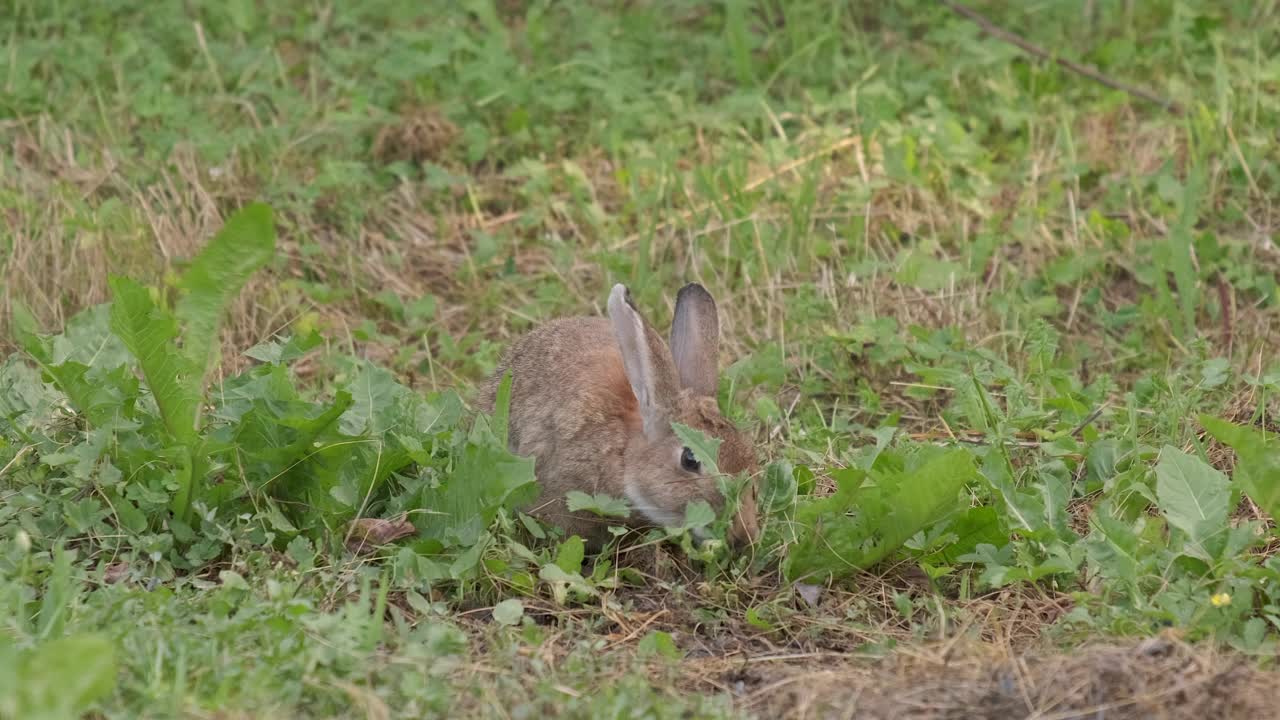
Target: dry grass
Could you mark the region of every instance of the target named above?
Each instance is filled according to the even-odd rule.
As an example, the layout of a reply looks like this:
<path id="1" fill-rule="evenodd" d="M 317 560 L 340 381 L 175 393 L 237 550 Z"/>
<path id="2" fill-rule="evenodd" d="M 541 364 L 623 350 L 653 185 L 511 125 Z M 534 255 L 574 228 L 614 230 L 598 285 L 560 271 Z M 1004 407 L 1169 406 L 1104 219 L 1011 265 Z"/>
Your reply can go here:
<path id="1" fill-rule="evenodd" d="M 402 112 L 398 121 L 385 125 L 377 134 L 372 147 L 373 156 L 383 163 L 398 162 L 420 163 L 429 160 L 439 160 L 458 137 L 458 128 L 437 110 L 431 108 L 415 107 Z"/>
<path id="2" fill-rule="evenodd" d="M 741 705 L 763 717 L 808 718 L 911 718 L 915 720 L 988 719 L 1082 720 L 1243 718 L 1268 716 L 1280 700 L 1280 673 L 1259 669 L 1245 658 L 1163 637 L 1125 643 L 1084 646 L 1068 653 L 1049 650 L 1015 653 L 998 646 L 969 644 L 912 647 L 877 663 L 860 663 L 837 657 L 815 658 L 808 668 L 763 663 L 751 668 L 724 671 L 741 682 L 758 679 L 759 688 L 745 692 Z"/>
<path id="3" fill-rule="evenodd" d="M 818 236 L 850 218 L 861 217 L 869 256 L 891 261 L 900 253 L 899 235 L 938 238 L 935 258 L 962 261 L 984 216 L 999 211 L 999 200 L 987 210 L 943 204 L 926 189 L 886 185 L 860 207 L 849 207 L 844 192 L 850 177 L 869 185 L 887 183 L 878 147 L 816 129 L 759 149 L 741 191 L 761 193 L 768 199 L 743 216 L 724 215 L 726 198 L 684 194 L 683 207 L 651 228 L 650 260 L 721 289 L 727 355 L 735 358 L 769 340 L 789 342 L 784 309 L 802 286 L 826 299 L 832 319 L 895 317 L 900 327 L 957 328 L 975 343 L 1017 358 L 1014 335 L 989 303 L 1060 257 L 1079 252 L 1108 253 L 1107 243 L 1075 217 L 1050 218 L 1037 231 L 1045 242 L 1001 244 L 977 280 L 929 292 L 900 282 L 891 270 L 860 279 L 843 273 L 844 257 L 792 256 L 783 266 L 770 265 L 760 247 L 757 272 L 736 275 L 734 265 L 707 260 L 737 236 L 771 237 L 788 219 L 785 201 L 804 182 L 814 182 L 809 232 Z M 434 325 L 453 335 L 474 333 L 503 343 L 534 319 L 519 310 L 535 303 L 536 284 L 511 285 L 495 297 L 491 271 L 474 266 L 476 231 L 507 233 L 513 264 L 524 278 L 546 277 L 564 288 L 563 305 L 586 313 L 598 308 L 606 279 L 598 264 L 582 257 L 566 268 L 557 263 L 545 237 L 616 252 L 636 247 L 641 231 L 615 242 L 584 225 L 564 187 L 535 209 L 503 173 L 480 174 L 462 193 L 424 203 L 431 190 L 407 181 L 372 201 L 364 220 L 354 229 L 327 221 L 322 199 L 312 213 L 281 212 L 281 264 L 251 285 L 234 309 L 228 325 L 228 357 L 288 326 L 304 312 L 318 312 L 329 331 L 356 349 L 350 329 L 379 312 L 371 297 L 384 290 L 408 300 L 431 293 L 440 303 Z M 108 299 L 104 269 L 157 281 L 176 270 L 220 225 L 226 212 L 253 197 L 255 184 L 240 175 L 235 162 L 210 168 L 180 145 L 149 186 L 131 187 L 117 171 L 109 149 L 98 147 L 44 118 L 21 126 L 12 144 L 18 173 L 8 183 L 32 200 L 5 218 L 14 248 L 4 264 L 0 332 L 7 326 L 10 298 L 23 298 L 46 327 L 55 328 L 79 308 Z M 410 108 L 379 130 L 369 151 L 375 157 L 413 161 L 430 158 L 446 163 L 458 130 L 431 108 Z M 1086 116 L 1081 122 L 1082 153 L 1093 158 L 1156 158 L 1177 152 L 1178 137 L 1168 132 L 1154 138 L 1131 118 Z M 1229 305 L 1221 339 L 1256 365 L 1265 362 L 1277 315 L 1241 301 L 1229 287 L 1220 293 L 1207 289 L 1203 315 L 1219 314 L 1219 296 Z M 1060 290 L 1066 341 L 1099 349 L 1089 369 L 1124 376 L 1134 358 L 1112 356 L 1097 321 L 1078 311 L 1080 286 Z M 604 209 L 622 207 L 612 165 L 602 158 L 578 158 L 591 197 Z M 1112 266 L 1103 289 L 1104 308 L 1131 305 L 1145 292 L 1125 266 Z M 114 197 L 122 231 L 80 231 L 70 219 Z M 344 298 L 318 305 L 284 283 L 288 279 L 306 279 L 345 290 Z M 1163 224 L 1136 208 L 1125 218 L 1138 238 L 1168 232 Z M 1012 203 L 1033 201 L 1037 180 L 1029 186 L 1010 185 L 997 194 Z M 1032 163 L 1045 172 L 1066 161 L 1050 143 Z M 798 376 L 816 370 L 800 345 L 789 349 Z M 902 408 L 907 418 L 933 419 L 928 408 Z M 698 160 L 704 167 L 721 161 L 709 146 Z M 440 385 L 473 380 L 445 373 Z M 383 322 L 382 330 L 392 337 L 406 330 Z M 410 364 L 420 362 L 434 350 L 424 346 Z M 1268 222 L 1261 205 L 1254 225 Z"/>
<path id="4" fill-rule="evenodd" d="M 907 718 L 933 720 L 968 718 L 1057 720 L 1265 717 L 1280 699 L 1280 674 L 1238 653 L 1206 644 L 1188 645 L 1173 634 L 1149 638 L 1091 642 L 1068 651 L 1052 646 L 1042 631 L 1070 607 L 1066 599 L 1009 591 L 954 605 L 950 613 L 963 620 L 939 636 L 921 637 L 895 614 L 890 595 L 904 589 L 903 577 L 860 577 L 857 592 L 826 591 L 815 609 L 795 594 L 790 601 L 794 613 L 767 631 L 741 621 L 743 607 L 781 590 L 770 580 L 754 586 L 740 586 L 736 597 L 717 596 L 711 587 L 694 585 L 699 595 L 679 597 L 656 579 L 652 587 L 619 592 L 613 599 L 628 601 L 630 612 L 610 610 L 611 603 L 575 609 L 526 600 L 526 612 L 547 632 L 541 646 L 522 650 L 520 663 L 531 662 L 529 677 L 514 679 L 531 687 L 540 676 L 567 663 L 585 636 L 598 637 L 604 664 L 617 670 L 594 679 L 601 684 L 620 679 L 638 665 L 647 668 L 654 686 L 727 694 L 737 709 L 757 717 L 800 718 Z M 639 641 L 654 630 L 669 633 L 685 655 L 674 665 L 639 653 Z M 460 615 L 479 653 L 494 642 L 487 608 L 475 608 Z M 724 621 L 711 623 L 693 609 L 723 609 Z M 479 695 L 458 712 L 491 712 Z"/>

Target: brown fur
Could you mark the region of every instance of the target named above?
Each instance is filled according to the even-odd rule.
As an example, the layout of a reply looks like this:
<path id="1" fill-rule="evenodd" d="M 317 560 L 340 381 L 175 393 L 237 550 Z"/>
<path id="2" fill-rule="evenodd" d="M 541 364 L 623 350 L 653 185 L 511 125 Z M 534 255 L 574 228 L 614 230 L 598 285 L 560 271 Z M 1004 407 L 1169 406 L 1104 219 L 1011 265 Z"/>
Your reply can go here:
<path id="1" fill-rule="evenodd" d="M 714 398 L 681 388 L 676 367 L 665 341 L 644 323 L 644 344 L 652 373 L 657 422 L 649 436 L 645 434 L 644 409 L 634 393 L 615 324 L 602 316 L 558 319 L 536 328 L 511 346 L 493 376 L 481 386 L 480 407 L 492 411 L 500 379 L 509 370 L 513 375 L 509 417 L 509 446 L 514 453 L 534 457 L 541 493 L 529 512 L 599 546 L 608 539 L 607 526 L 620 522 L 583 512 L 569 513 L 564 498 L 570 489 L 632 500 L 633 512 L 627 524 L 649 527 L 663 518 L 682 518 L 686 503 L 702 498 L 718 508 L 724 504 L 714 477 L 694 475 L 680 468 L 682 445 L 668 425 L 674 420 L 722 440 L 717 463 L 724 473 L 756 472 L 756 459 L 748 439 L 720 414 Z M 731 534 L 736 541 L 753 541 L 758 532 L 753 484 L 743 497 Z M 683 338 L 687 365 L 716 365 L 715 349 L 718 342 Z M 712 313 L 711 321 L 685 322 L 690 328 L 716 328 L 714 303 L 707 294 L 696 311 Z M 626 307 L 611 304 L 610 312 L 630 318 L 634 308 L 627 297 Z M 709 354 L 693 363 L 686 356 L 695 350 Z M 652 507 L 637 509 L 636 496 Z"/>
<path id="2" fill-rule="evenodd" d="M 609 363 L 604 364 L 604 384 L 606 391 L 607 404 L 618 409 L 615 416 L 630 432 L 640 432 L 643 425 L 638 404 L 627 379 L 622 361 L 620 356 L 614 356 Z"/>

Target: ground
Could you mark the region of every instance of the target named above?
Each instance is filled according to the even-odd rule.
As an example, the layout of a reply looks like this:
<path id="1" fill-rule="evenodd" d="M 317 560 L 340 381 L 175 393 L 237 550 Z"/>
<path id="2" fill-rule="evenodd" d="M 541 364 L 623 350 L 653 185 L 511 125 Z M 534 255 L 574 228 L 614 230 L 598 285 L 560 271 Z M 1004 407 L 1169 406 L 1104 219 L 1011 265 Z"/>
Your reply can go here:
<path id="1" fill-rule="evenodd" d="M 1264 434 L 1276 430 L 1280 148 L 1280 12 L 1272 2 L 973 3 L 982 20 L 949 3 L 695 2 L 253 3 L 111 2 L 18 7 L 4 19 L 0 106 L 0 339 L 7 396 L 0 454 L 0 608 L 0 717 L 49 707 L 46 717 L 721 717 L 1105 718 L 1259 717 L 1280 701 L 1274 658 L 1280 603 L 1270 513 L 1280 507 L 1276 454 Z M 449 478 L 518 472 L 450 460 L 455 449 L 502 460 L 461 410 L 427 448 L 394 438 L 402 465 L 382 476 L 398 425 L 378 428 L 380 405 L 439 411 L 470 401 L 507 343 L 540 321 L 566 314 L 599 314 L 615 281 L 665 330 L 676 289 L 697 279 L 722 306 L 722 406 L 757 442 L 771 492 L 763 541 L 744 555 L 697 554 L 684 536 L 635 538 L 595 558 L 493 504 L 491 526 L 435 533 L 423 498 L 447 499 Z M 202 400 L 209 436 L 150 434 L 167 411 L 145 361 L 129 400 L 110 422 L 82 407 L 21 339 L 31 328 L 58 334 L 79 311 L 123 298 L 119 275 L 158 289 L 132 296 L 158 313 L 193 287 L 187 269 L 233 213 L 255 201 L 271 206 L 277 243 L 224 314 L 219 359 Z M 313 478 L 287 468 L 234 499 L 221 491 L 274 457 L 251 443 L 301 429 L 355 387 L 342 432 L 378 447 L 371 456 L 317 450 Z M 172 449 L 188 441 L 244 461 L 209 465 L 209 491 L 188 508 Z M 907 534 L 892 491 L 943 482 L 939 461 L 965 482 Z M 404 510 L 409 538 L 352 553 L 350 517 L 393 519 Z M 128 321 L 102 312 L 51 352 L 98 369 L 102 357 L 75 342 Z M 283 419 L 251 438 L 234 428 L 253 413 Z M 253 373 L 276 367 L 299 388 L 295 396 Z M 343 463 L 379 478 L 367 487 L 343 474 Z M 283 356 L 314 329 L 318 345 Z"/>

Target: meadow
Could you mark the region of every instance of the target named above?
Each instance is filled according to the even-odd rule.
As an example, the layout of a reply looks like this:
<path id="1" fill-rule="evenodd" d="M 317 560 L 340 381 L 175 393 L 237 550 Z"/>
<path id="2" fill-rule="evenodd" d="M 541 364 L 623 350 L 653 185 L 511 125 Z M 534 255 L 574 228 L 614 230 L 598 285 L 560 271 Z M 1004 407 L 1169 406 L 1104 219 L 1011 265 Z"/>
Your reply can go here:
<path id="1" fill-rule="evenodd" d="M 318 2 L 309 0 L 158 3 L 9 0 L 0 18 L 0 718 L 563 717 L 600 718 L 1264 718 L 1280 701 L 1280 555 L 1273 519 L 1280 510 L 1280 284 L 1280 3 L 1269 1 L 792 2 Z M 723 543 L 727 513 L 691 504 L 680 527 L 624 532 L 600 554 L 522 512 L 536 487 L 536 465 L 507 451 L 505 412 L 476 413 L 476 389 L 514 338 L 554 316 L 600 313 L 618 281 L 664 332 L 677 288 L 702 282 L 721 304 L 721 406 L 758 444 L 762 537 L 743 552 Z M 570 504 L 613 519 L 630 512 L 621 498 L 579 495 Z M 700 459 L 715 458 L 714 441 L 689 437 Z"/>

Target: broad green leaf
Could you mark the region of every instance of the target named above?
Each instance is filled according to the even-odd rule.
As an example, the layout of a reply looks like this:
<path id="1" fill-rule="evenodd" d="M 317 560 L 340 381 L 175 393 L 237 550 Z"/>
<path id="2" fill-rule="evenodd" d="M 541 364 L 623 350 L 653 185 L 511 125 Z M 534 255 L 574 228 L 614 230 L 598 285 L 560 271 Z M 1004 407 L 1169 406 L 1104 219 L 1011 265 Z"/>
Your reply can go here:
<path id="1" fill-rule="evenodd" d="M 1008 465 L 1000 453 L 992 452 L 984 457 L 980 473 L 1003 501 L 1005 515 L 1011 529 L 1025 531 L 1030 537 L 1043 537 L 1052 531 L 1047 521 L 1049 513 L 1044 506 L 1044 496 L 1019 491 L 1010 473 Z"/>
<path id="2" fill-rule="evenodd" d="M 301 468 L 301 463 L 313 452 L 318 438 L 335 427 L 339 417 L 351 406 L 352 398 L 346 391 L 339 391 L 331 404 L 325 405 L 297 400 L 274 400 L 268 396 L 255 400 L 252 408 L 231 429 L 238 467 L 255 488 L 268 489 L 271 483 L 285 477 L 286 473 Z"/>
<path id="3" fill-rule="evenodd" d="M 776 626 L 764 618 L 758 606 L 748 607 L 744 617 L 745 621 L 750 625 L 766 632 L 771 632 L 775 630 Z"/>
<path id="4" fill-rule="evenodd" d="M 1091 520 L 1092 530 L 1086 540 L 1088 559 L 1101 575 L 1122 581 L 1133 591 L 1137 590 L 1139 577 L 1152 555 L 1149 551 L 1144 553 L 1140 532 L 1136 532 L 1129 522 L 1103 511 L 1095 513 Z"/>
<path id="5" fill-rule="evenodd" d="M 524 607 L 522 601 L 517 598 L 509 598 L 498 603 L 493 609 L 492 614 L 495 621 L 502 625 L 509 626 L 514 626 L 519 624 L 524 613 Z"/>
<path id="6" fill-rule="evenodd" d="M 227 308 L 251 276 L 273 258 L 275 247 L 275 230 L 270 206 L 254 202 L 231 215 L 222 228 L 192 261 L 180 280 L 179 286 L 184 292 L 176 303 L 175 315 L 183 327 L 183 354 L 195 376 L 196 392 L 202 394 L 205 375 L 216 360 L 220 326 Z"/>
<path id="7" fill-rule="evenodd" d="M 470 547 L 487 528 L 501 507 L 514 508 L 533 500 L 536 494 L 533 460 L 512 455 L 507 449 L 467 442 L 459 448 L 455 448 L 456 455 L 453 470 L 438 486 L 422 491 L 421 507 L 432 512 L 418 514 L 411 517 L 424 536 L 441 540 L 446 546 Z"/>
<path id="8" fill-rule="evenodd" d="M 557 565 L 549 563 L 540 567 L 539 578 L 551 584 L 553 595 L 558 603 L 563 604 L 567 601 L 569 590 L 582 597 L 592 597 L 598 595 L 598 591 L 589 584 L 580 574 L 567 572 Z"/>
<path id="9" fill-rule="evenodd" d="M 477 570 L 480 566 L 480 562 L 485 549 L 491 536 L 486 532 L 481 532 L 476 538 L 474 542 L 457 555 L 449 566 L 449 577 L 456 580 L 469 579 L 475 576 Z"/>
<path id="10" fill-rule="evenodd" d="M 439 433 L 450 431 L 457 426 L 464 414 L 464 405 L 458 393 L 450 388 L 440 392 L 429 394 L 415 405 L 413 433 L 424 437 Z"/>
<path id="11" fill-rule="evenodd" d="M 1069 525 L 1068 506 L 1072 493 L 1069 473 L 1060 461 L 1056 460 L 1043 466 L 1038 474 L 1040 498 L 1043 504 L 1045 523 L 1051 528 L 1060 540 L 1074 542 L 1077 538 Z M 1052 471 L 1055 467 L 1061 471 L 1057 473 Z"/>
<path id="12" fill-rule="evenodd" d="M 429 462 L 429 451 L 424 447 L 422 429 L 435 433 L 444 431 L 450 408 L 444 402 L 437 408 L 397 381 L 390 372 L 363 362 L 356 365 L 353 379 L 341 388 L 334 402 L 326 407 L 298 400 L 291 386 L 281 394 L 282 400 L 260 407 L 258 421 L 245 413 L 246 430 L 260 449 L 255 458 L 261 469 L 286 463 L 289 469 L 273 492 L 292 501 L 291 505 L 300 511 L 299 527 L 348 522 L 360 508 L 384 498 L 385 483 L 416 461 Z M 431 510 L 438 498 L 465 497 L 468 493 L 483 495 L 494 482 L 501 482 L 501 471 L 466 489 L 447 483 L 429 488 L 429 505 L 417 503 L 398 510 Z M 460 522 L 470 537 L 477 537 L 494 515 L 488 512 Z M 287 372 L 279 366 L 264 366 L 254 371 L 284 377 Z M 420 530 L 426 522 L 441 530 L 440 517 L 428 518 L 416 514 Z M 461 504 L 458 517 L 469 511 L 480 512 L 480 505 Z M 465 464 L 459 449 L 452 462 Z M 480 471 L 466 470 L 480 477 Z M 444 536 L 427 534 L 438 539 Z"/>
<path id="13" fill-rule="evenodd" d="M 313 509 L 325 517 L 327 522 L 348 522 L 361 507 L 374 500 L 388 478 L 413 462 L 411 456 L 387 437 L 361 437 L 323 442 L 322 447 L 307 456 L 309 463 L 291 474 L 289 497 L 293 497 L 297 488 L 302 489 Z"/>
<path id="14" fill-rule="evenodd" d="M 797 496 L 811 496 L 815 490 L 816 484 L 816 478 L 813 470 L 806 466 L 802 465 L 796 467 L 794 471 L 797 487 Z"/>
<path id="15" fill-rule="evenodd" d="M 806 502 L 796 511 L 799 539 L 785 562 L 785 571 L 788 579 L 838 577 L 872 566 L 899 548 L 916 533 L 954 511 L 960 490 L 977 476 L 971 452 L 963 449 L 941 450 L 923 448 L 898 472 L 871 473 L 851 466 L 833 473 L 838 487 L 835 495 Z"/>
<path id="16" fill-rule="evenodd" d="M 1161 451 L 1156 467 L 1158 504 L 1169 524 L 1184 533 L 1191 544 L 1191 553 L 1208 561 L 1213 556 L 1206 544 L 1225 531 L 1228 519 L 1230 492 L 1227 477 L 1198 458 L 1191 456 L 1172 446 L 1164 446 Z"/>
<path id="17" fill-rule="evenodd" d="M 684 522 L 682 526 L 684 529 L 695 530 L 705 528 L 716 521 L 716 512 L 706 500 L 696 500 L 686 505 Z"/>
<path id="18" fill-rule="evenodd" d="M 298 535 L 291 540 L 286 547 L 286 551 L 288 555 L 298 566 L 299 571 L 304 572 L 310 571 L 314 567 L 317 554 L 311 541 L 302 535 Z"/>
<path id="19" fill-rule="evenodd" d="M 366 433 L 376 436 L 394 430 L 409 432 L 415 431 L 416 420 L 415 409 L 425 402 L 420 396 L 399 382 L 392 372 L 366 362 L 362 362 L 357 366 L 356 375 L 342 388 L 352 396 L 352 404 L 341 417 L 340 426 L 343 434 L 356 436 Z"/>
<path id="20" fill-rule="evenodd" d="M 609 517 L 628 518 L 631 512 L 629 505 L 625 499 L 614 498 L 606 494 L 596 494 L 592 495 L 579 491 L 568 491 L 566 497 L 568 510 L 572 512 L 587 511 L 602 517 Z"/>
<path id="21" fill-rule="evenodd" d="M 683 655 L 670 634 L 664 631 L 655 630 L 647 634 L 637 645 L 637 653 L 642 656 L 658 656 L 673 660 L 679 660 Z"/>
<path id="22" fill-rule="evenodd" d="M 129 362 L 130 352 L 112 331 L 110 314 L 111 304 L 105 303 L 90 307 L 78 313 L 69 320 L 63 332 L 51 338 L 52 352 L 51 363 L 56 364 L 75 362 L 88 367 L 109 370 Z"/>
<path id="23" fill-rule="evenodd" d="M 265 363 L 280 365 L 286 365 L 300 358 L 323 342 L 323 338 L 313 329 L 288 338 L 282 343 L 276 340 L 269 340 L 258 344 L 245 351 L 246 356 Z"/>
<path id="24" fill-rule="evenodd" d="M 224 380 L 217 385 L 210 399 L 213 403 L 209 419 L 220 425 L 238 423 L 244 415 L 259 404 L 274 405 L 303 400 L 287 369 L 281 366 L 263 365 L 248 369 L 244 372 Z"/>
<path id="25" fill-rule="evenodd" d="M 759 511 L 763 514 L 772 514 L 789 510 L 795 505 L 798 492 L 798 485 L 793 468 L 790 463 L 783 461 L 778 461 L 768 465 L 759 488 Z"/>
<path id="26" fill-rule="evenodd" d="M 251 590 L 248 581 L 239 573 L 228 569 L 219 571 L 218 578 L 223 588 L 241 590 Z"/>
<path id="27" fill-rule="evenodd" d="M 518 516 L 522 524 L 531 536 L 539 540 L 546 540 L 547 534 L 539 521 L 523 512 L 519 512 Z"/>
<path id="28" fill-rule="evenodd" d="M 978 543 L 972 552 L 962 555 L 957 559 L 961 562 L 972 563 L 984 567 L 979 580 L 986 586 L 999 587 L 1014 581 L 1027 579 L 1028 575 L 1024 569 L 1016 567 L 1017 561 L 1012 543 L 997 545 L 990 543 Z"/>
<path id="29" fill-rule="evenodd" d="M 41 458 L 42 463 L 48 466 L 63 468 L 69 475 L 86 483 L 91 482 L 98 461 L 112 439 L 112 434 L 97 428 L 84 434 L 82 441 L 69 445 L 63 450 L 46 453 Z"/>
<path id="30" fill-rule="evenodd" d="M 583 539 L 574 534 L 559 544 L 555 564 L 568 573 L 580 573 L 585 555 L 585 545 Z"/>
<path id="31" fill-rule="evenodd" d="M 147 519 L 145 514 L 129 499 L 118 494 L 111 488 L 102 489 L 114 517 L 122 527 L 136 533 L 142 533 L 147 527 Z"/>
<path id="32" fill-rule="evenodd" d="M 125 366 L 130 353 L 110 329 L 110 305 L 104 304 L 88 309 L 73 317 L 64 333 L 50 338 L 35 334 L 33 319 L 20 320 L 25 310 L 15 305 L 16 337 L 23 348 L 40 367 L 46 378 L 65 395 L 72 405 L 95 427 L 104 427 L 119 415 L 127 412 L 137 398 L 139 385 L 131 369 Z"/>
<path id="33" fill-rule="evenodd" d="M 897 427 L 886 425 L 867 432 L 876 441 L 873 446 L 862 448 L 861 453 L 855 460 L 856 466 L 866 470 L 872 469 L 883 453 L 890 445 L 898 430 Z"/>
<path id="34" fill-rule="evenodd" d="M 1232 478 L 1253 501 L 1274 519 L 1280 520 L 1280 439 L 1273 434 L 1270 438 L 1256 428 L 1237 425 L 1215 417 L 1203 415 L 1199 418 L 1205 429 L 1219 441 L 1229 446 L 1236 452 L 1238 460 Z"/>
<path id="35" fill-rule="evenodd" d="M 64 402 L 63 394 L 43 380 L 41 373 L 15 354 L 0 362 L 0 418 L 27 432 L 48 428 L 55 417 L 56 408 Z"/>
<path id="36" fill-rule="evenodd" d="M 149 388 L 160 410 L 165 426 L 173 437 L 182 442 L 191 442 L 195 440 L 197 411 L 200 399 L 200 378 L 177 348 L 178 329 L 175 317 L 154 303 L 147 288 L 128 278 L 114 276 L 108 280 L 114 295 L 111 310 L 112 329 L 138 361 Z"/>
<path id="37" fill-rule="evenodd" d="M 925 547 L 934 549 L 926 557 L 929 563 L 935 565 L 948 564 L 958 561 L 960 556 L 973 552 L 979 544 L 1002 544 L 1007 542 L 1009 534 L 1000 514 L 995 507 L 984 505 L 970 507 L 941 521 L 928 535 L 935 541 Z"/>

